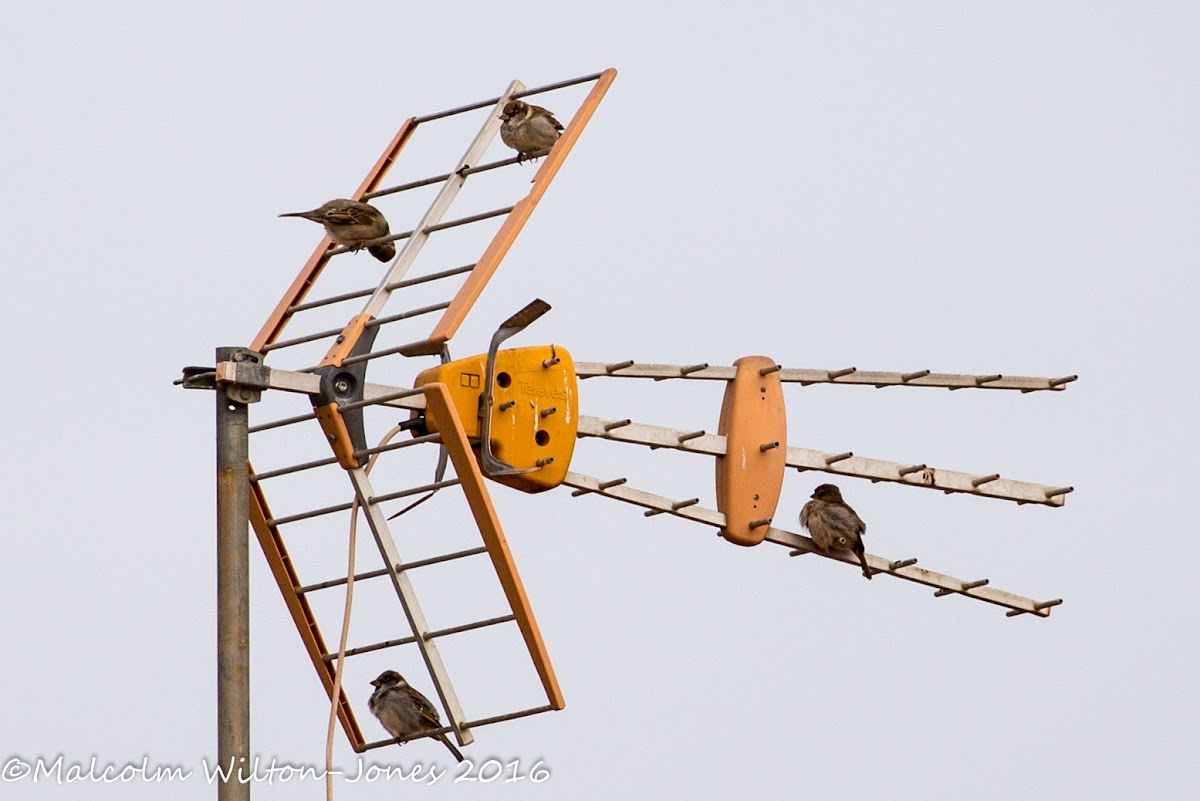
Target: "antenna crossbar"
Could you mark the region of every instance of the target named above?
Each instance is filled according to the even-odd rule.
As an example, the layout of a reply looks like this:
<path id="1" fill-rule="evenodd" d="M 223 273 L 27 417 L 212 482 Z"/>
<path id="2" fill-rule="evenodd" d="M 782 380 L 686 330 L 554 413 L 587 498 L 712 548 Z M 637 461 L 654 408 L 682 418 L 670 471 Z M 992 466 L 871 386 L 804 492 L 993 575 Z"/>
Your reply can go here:
<path id="1" fill-rule="evenodd" d="M 290 314 L 369 296 L 377 290 L 373 287 L 289 306 L 286 312 Z M 475 263 L 464 266 L 399 281 L 387 285 L 387 290 L 394 290 L 439 280 L 469 272 L 474 269 Z"/>
<path id="2" fill-rule="evenodd" d="M 1007 608 L 1011 616 L 1026 614 L 1048 617 L 1052 607 L 1061 603 L 1061 599 L 1048 602 L 1041 602 L 990 587 L 985 581 L 967 581 L 915 566 L 916 560 L 892 560 L 867 553 L 867 563 L 874 574 L 885 574 L 933 588 L 940 594 L 958 594 Z M 614 484 L 576 472 L 568 472 L 564 485 L 573 487 L 585 494 L 597 494 L 660 513 L 670 514 L 721 529 L 725 524 L 724 515 L 715 510 L 693 505 L 680 506 L 673 499 L 630 487 L 625 483 Z M 789 548 L 794 552 L 809 553 L 857 567 L 857 557 L 849 552 L 823 552 L 806 536 L 772 526 L 767 529 L 765 540 Z"/>
<path id="3" fill-rule="evenodd" d="M 788 446 L 786 465 L 802 471 L 810 470 L 868 479 L 873 482 L 886 481 L 916 487 L 940 490 L 947 493 L 965 493 L 983 497 L 1014 501 L 1020 504 L 1033 503 L 1057 507 L 1062 506 L 1071 487 L 1056 487 L 1003 478 L 994 474 L 982 476 L 963 472 L 854 456 L 852 452 L 833 453 Z M 645 424 L 580 415 L 578 435 L 644 445 L 654 449 L 663 448 L 720 456 L 726 455 L 726 437 Z"/>
<path id="4" fill-rule="evenodd" d="M 557 708 L 552 705 L 543 705 L 505 714 L 467 721 L 464 726 L 471 729 L 508 721 L 556 710 Z M 403 738 L 394 738 L 362 744 L 359 750 L 364 751 L 407 742 L 435 734 L 451 732 L 453 728 L 445 726 L 437 729 L 425 730 Z"/>
<path id="5" fill-rule="evenodd" d="M 515 614 L 509 614 L 464 624 L 444 629 L 426 632 L 423 636 L 426 641 L 455 634 L 467 632 L 500 624 L 515 621 Z M 416 643 L 418 638 L 414 636 L 409 636 L 345 650 L 346 657 L 373 652 L 399 646 Z M 324 661 L 331 662 L 337 660 L 337 652 L 323 654 Z"/>
<path id="6" fill-rule="evenodd" d="M 1079 378 L 1074 375 L 1057 378 L 1022 376 L 943 374 L 923 370 L 910 373 L 867 371 L 859 371 L 853 367 L 834 370 L 787 368 L 777 366 L 771 372 L 778 372 L 780 381 L 804 385 L 821 384 L 866 385 L 882 388 L 893 386 L 946 388 L 951 390 L 976 389 L 1018 390 L 1024 393 L 1039 391 L 1060 391 Z M 577 376 L 581 379 L 596 377 L 707 380 L 733 381 L 736 367 L 726 366 L 658 364 L 629 362 L 610 363 L 577 361 L 575 365 Z"/>
<path id="7" fill-rule="evenodd" d="M 380 577 L 388 574 L 393 571 L 399 572 L 486 553 L 487 549 L 481 546 L 438 556 L 396 565 L 391 568 L 383 568 L 355 574 L 354 579 L 356 583 L 363 580 Z M 340 578 L 303 586 L 296 588 L 297 595 L 344 585 L 349 582 L 347 578 Z"/>

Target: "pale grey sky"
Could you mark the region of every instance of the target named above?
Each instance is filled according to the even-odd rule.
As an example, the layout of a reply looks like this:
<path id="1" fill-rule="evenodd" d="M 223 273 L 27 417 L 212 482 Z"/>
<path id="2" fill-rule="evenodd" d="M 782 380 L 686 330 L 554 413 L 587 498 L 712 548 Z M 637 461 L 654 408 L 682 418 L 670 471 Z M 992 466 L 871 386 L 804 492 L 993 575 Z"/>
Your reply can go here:
<path id="1" fill-rule="evenodd" d="M 339 783 L 339 800 L 393 798 L 397 792 L 485 798 L 1195 798 L 1195 526 L 1183 506 L 1194 493 L 1198 180 L 1198 13 L 1193 3 L 955 3 L 499 5 L 466 7 L 365 3 L 7 5 L 0 68 L 5 114 L 0 231 L 8 245 L 2 315 L 8 379 L 5 554 L 0 600 L 7 624 L 1 759 L 185 766 L 197 775 L 176 785 L 6 782 L 5 799 L 213 798 L 200 767 L 216 753 L 213 398 L 171 386 L 182 365 L 210 363 L 216 345 L 247 345 L 319 238 L 316 226 L 275 216 L 351 193 L 404 118 L 498 95 L 514 77 L 534 86 L 614 67 L 620 76 L 453 346 L 456 357 L 483 351 L 495 325 L 536 295 L 555 307 L 513 345 L 558 342 L 581 360 L 728 364 L 743 354 L 767 354 L 785 366 L 1081 376 L 1064 394 L 788 386 L 790 444 L 1077 487 L 1059 510 L 840 479 L 846 497 L 869 522 L 867 549 L 1035 598 L 1066 598 L 1049 619 L 1007 619 L 1001 610 L 813 558 L 726 545 L 706 528 L 560 489 L 537 497 L 491 488 L 567 698 L 567 710 L 480 730 L 468 756 L 549 767 L 548 782 L 409 788 L 405 782 Z M 327 704 L 256 544 L 252 544 L 253 751 L 295 766 L 322 762 Z M 580 386 L 582 413 L 715 431 L 719 385 L 588 381 Z M 713 500 L 711 461 L 581 440 L 573 467 L 673 497 Z M 527 689 L 521 662 L 449 646 L 466 698 L 481 711 Z M 344 521 L 291 533 L 306 581 L 344 572 Z M 469 536 L 461 506 L 447 490 L 410 522 L 416 550 Z M 361 586 L 350 644 L 403 635 L 403 618 L 381 589 Z M 459 614 L 494 613 L 493 590 L 431 575 L 418 586 Z M 470 138 L 457 129 L 400 159 L 394 178 L 442 172 Z M 337 473 L 270 495 L 280 514 L 350 497 Z M 365 710 L 369 679 L 393 657 L 375 654 L 349 666 L 346 678 L 368 740 L 385 736 Z M 790 472 L 775 520 L 788 529 L 821 475 Z M 379 266 L 365 254 L 334 261 L 331 287 L 373 285 Z M 446 760 L 438 744 L 426 740 L 366 757 L 399 765 Z M 255 443 L 255 464 L 284 465 L 312 430 Z M 255 784 L 254 798 L 323 798 L 322 784 Z M 371 379 L 401 384 L 429 363 L 393 359 Z M 317 602 L 332 640 L 342 598 L 335 592 Z M 397 232 L 416 223 L 401 202 L 385 207 Z M 544 98 L 566 120 L 580 93 Z M 355 760 L 339 731 L 335 759 L 349 771 Z M 433 466 L 425 453 L 407 463 L 419 478 Z M 511 188 L 534 173 L 503 170 Z"/>

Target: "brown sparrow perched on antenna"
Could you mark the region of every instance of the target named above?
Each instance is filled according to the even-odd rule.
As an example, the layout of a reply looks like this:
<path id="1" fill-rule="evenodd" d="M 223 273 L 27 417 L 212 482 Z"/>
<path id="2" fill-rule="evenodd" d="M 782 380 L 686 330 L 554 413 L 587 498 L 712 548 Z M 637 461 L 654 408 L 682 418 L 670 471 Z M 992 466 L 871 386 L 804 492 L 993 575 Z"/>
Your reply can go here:
<path id="1" fill-rule="evenodd" d="M 370 683 L 376 688 L 368 700 L 368 707 L 392 737 L 406 737 L 425 730 L 441 728 L 440 717 L 436 709 L 428 699 L 413 687 L 396 671 L 387 670 Z M 443 733 L 426 735 L 442 742 L 459 762 L 463 761 L 462 754 Z"/>
<path id="2" fill-rule="evenodd" d="M 501 138 L 504 143 L 518 152 L 518 161 L 542 155 L 556 143 L 563 127 L 547 109 L 517 100 L 512 100 L 505 105 L 500 116 L 503 121 L 500 131 Z"/>
<path id="3" fill-rule="evenodd" d="M 344 199 L 334 199 L 315 209 L 308 211 L 281 214 L 280 217 L 300 217 L 322 224 L 334 243 L 359 251 L 369 241 L 388 236 L 390 232 L 387 220 L 381 212 L 367 203 Z M 367 246 L 368 251 L 378 260 L 386 262 L 395 257 L 396 249 L 393 241 Z"/>
<path id="4" fill-rule="evenodd" d="M 800 513 L 800 522 L 803 528 L 810 532 L 816 545 L 823 551 L 840 550 L 851 550 L 856 554 L 861 564 L 864 577 L 871 579 L 872 575 L 866 561 L 862 538 L 865 532 L 866 525 L 853 509 L 845 503 L 837 486 L 830 484 L 822 484 L 815 489 L 809 501 L 805 504 Z"/>

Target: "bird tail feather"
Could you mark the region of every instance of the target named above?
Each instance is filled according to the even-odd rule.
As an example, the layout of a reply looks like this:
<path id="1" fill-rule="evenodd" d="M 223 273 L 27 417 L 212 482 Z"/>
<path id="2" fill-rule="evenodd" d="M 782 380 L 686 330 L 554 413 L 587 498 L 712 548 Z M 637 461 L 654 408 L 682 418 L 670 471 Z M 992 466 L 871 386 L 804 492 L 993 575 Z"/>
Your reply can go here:
<path id="1" fill-rule="evenodd" d="M 859 560 L 862 567 L 862 572 L 865 578 L 871 580 L 873 576 L 865 557 L 865 549 L 861 542 L 855 546 L 854 550 Z"/>
<path id="2" fill-rule="evenodd" d="M 455 758 L 457 762 L 461 762 L 465 760 L 462 754 L 448 738 L 445 734 L 439 736 L 440 741 L 448 748 Z"/>

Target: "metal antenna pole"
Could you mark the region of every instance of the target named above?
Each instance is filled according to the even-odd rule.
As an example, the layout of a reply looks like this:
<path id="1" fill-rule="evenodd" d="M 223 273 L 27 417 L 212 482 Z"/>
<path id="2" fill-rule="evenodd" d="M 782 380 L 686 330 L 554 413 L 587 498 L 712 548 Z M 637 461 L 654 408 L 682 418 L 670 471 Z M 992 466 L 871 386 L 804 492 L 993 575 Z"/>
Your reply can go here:
<path id="1" fill-rule="evenodd" d="M 249 555 L 248 404 L 234 401 L 226 387 L 217 384 L 216 389 L 217 533 L 217 653 L 218 761 L 222 768 L 231 770 L 231 774 L 218 788 L 218 801 L 250 801 L 250 784 L 239 780 L 239 774 L 248 775 L 251 768 L 249 760 Z M 216 349 L 216 363 L 232 361 L 238 348 Z"/>

